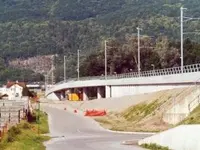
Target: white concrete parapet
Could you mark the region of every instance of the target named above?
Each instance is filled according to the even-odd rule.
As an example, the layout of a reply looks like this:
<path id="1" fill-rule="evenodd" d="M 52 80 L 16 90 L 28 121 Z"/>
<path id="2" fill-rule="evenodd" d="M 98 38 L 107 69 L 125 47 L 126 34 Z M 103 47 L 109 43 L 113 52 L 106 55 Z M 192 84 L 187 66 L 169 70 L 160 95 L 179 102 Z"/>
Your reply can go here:
<path id="1" fill-rule="evenodd" d="M 200 140 L 199 136 L 200 130 L 200 125 L 182 125 L 175 128 L 162 132 L 152 136 L 139 141 L 138 143 L 139 145 L 144 144 L 155 144 L 167 147 L 170 149 L 175 150 L 200 150 Z"/>

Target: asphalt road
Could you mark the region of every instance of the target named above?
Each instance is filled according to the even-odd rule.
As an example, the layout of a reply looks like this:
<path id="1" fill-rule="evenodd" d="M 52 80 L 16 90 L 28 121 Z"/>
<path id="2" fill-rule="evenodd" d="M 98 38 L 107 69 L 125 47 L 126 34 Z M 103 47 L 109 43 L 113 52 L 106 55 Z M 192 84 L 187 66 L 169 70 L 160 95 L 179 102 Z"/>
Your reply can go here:
<path id="1" fill-rule="evenodd" d="M 138 140 L 148 136 L 150 135 L 138 134 L 121 134 L 110 132 L 109 132 L 101 127 L 93 119 L 76 114 L 71 113 L 64 110 L 61 110 L 56 108 L 48 107 L 46 105 L 45 110 L 49 116 L 49 121 L 50 133 L 53 138 L 48 142 L 45 144 L 47 148 L 47 150 L 142 150 L 142 148 L 135 146 L 125 145 L 121 145 L 122 141 L 129 140 Z"/>

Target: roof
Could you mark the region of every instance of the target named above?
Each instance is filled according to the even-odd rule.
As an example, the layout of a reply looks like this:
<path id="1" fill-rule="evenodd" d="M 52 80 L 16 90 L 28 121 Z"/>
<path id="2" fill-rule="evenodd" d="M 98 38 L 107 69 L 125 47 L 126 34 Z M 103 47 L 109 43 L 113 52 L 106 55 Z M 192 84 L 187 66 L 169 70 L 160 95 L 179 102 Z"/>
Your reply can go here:
<path id="1" fill-rule="evenodd" d="M 17 82 L 8 81 L 6 87 L 9 88 L 14 85 L 15 85 L 15 84 L 20 86 L 24 88 L 26 87 L 26 86 L 25 82 L 21 82 L 15 81 Z"/>
<path id="2" fill-rule="evenodd" d="M 2 99 L 4 97 L 8 97 L 8 94 L 2 94 L 4 95 L 0 95 L 0 99 Z"/>

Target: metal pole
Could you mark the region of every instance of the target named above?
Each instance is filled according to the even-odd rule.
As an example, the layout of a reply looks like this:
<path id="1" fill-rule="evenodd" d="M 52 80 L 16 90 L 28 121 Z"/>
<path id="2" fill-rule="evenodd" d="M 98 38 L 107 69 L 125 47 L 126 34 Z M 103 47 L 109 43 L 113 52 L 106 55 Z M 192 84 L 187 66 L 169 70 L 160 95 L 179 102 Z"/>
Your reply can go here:
<path id="1" fill-rule="evenodd" d="M 107 41 L 105 39 L 105 79 L 107 79 Z"/>
<path id="2" fill-rule="evenodd" d="M 180 20 L 181 24 L 181 71 L 183 74 L 183 67 L 184 63 L 183 56 L 183 7 L 180 8 L 181 12 L 181 22 Z"/>
<path id="3" fill-rule="evenodd" d="M 52 86 L 54 82 L 54 56 L 53 54 L 52 63 L 52 78 L 51 76 L 52 80 L 51 78 L 52 82 Z"/>
<path id="4" fill-rule="evenodd" d="M 40 101 L 38 101 L 38 136 L 40 133 L 39 125 L 40 121 Z"/>
<path id="5" fill-rule="evenodd" d="M 80 70 L 80 59 L 79 61 L 80 58 L 79 57 L 80 53 L 79 55 L 80 50 L 78 50 L 77 53 L 77 69 L 78 81 L 80 77 L 79 72 L 80 72 L 79 68 Z"/>
<path id="6" fill-rule="evenodd" d="M 138 34 L 138 75 L 140 76 L 141 67 L 140 66 L 140 30 L 142 30 L 138 27 L 137 26 Z"/>
<path id="7" fill-rule="evenodd" d="M 154 68 L 152 69 L 155 70 L 155 65 L 153 64 L 150 65 Z"/>
<path id="8" fill-rule="evenodd" d="M 66 56 L 64 56 L 64 80 L 66 83 Z"/>
<path id="9" fill-rule="evenodd" d="M 45 92 L 47 89 L 47 75 L 44 75 L 45 79 Z"/>

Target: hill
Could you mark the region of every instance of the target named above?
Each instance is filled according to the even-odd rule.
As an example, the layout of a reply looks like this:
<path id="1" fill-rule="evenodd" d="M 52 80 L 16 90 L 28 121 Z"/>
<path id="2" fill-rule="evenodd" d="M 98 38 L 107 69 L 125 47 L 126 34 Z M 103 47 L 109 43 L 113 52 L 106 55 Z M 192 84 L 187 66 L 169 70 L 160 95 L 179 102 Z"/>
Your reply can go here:
<path id="1" fill-rule="evenodd" d="M 103 39 L 111 38 L 115 38 L 121 41 L 125 41 L 126 36 L 133 35 L 136 31 L 136 27 L 139 26 L 143 29 L 142 34 L 151 36 L 155 39 L 161 36 L 167 36 L 171 40 L 175 40 L 179 39 L 180 32 L 179 19 L 181 6 L 187 7 L 188 9 L 185 15 L 187 16 L 200 17 L 200 1 L 196 0 L 191 0 L 185 1 L 177 0 L 173 1 L 169 0 L 165 1 L 161 0 L 99 0 L 47 0 L 42 1 L 36 0 L 4 0 L 0 2 L 0 29 L 1 33 L 0 38 L 0 51 L 2 59 L 6 62 L 16 58 L 27 58 L 39 55 L 60 54 L 60 55 L 64 54 L 69 55 L 69 53 L 76 53 L 77 49 L 81 49 L 83 54 L 87 55 L 102 48 L 101 48 Z M 198 21 L 193 21 L 189 23 L 185 23 L 185 31 L 190 31 L 199 30 Z M 195 35 L 187 35 L 198 41 L 199 36 Z"/>

